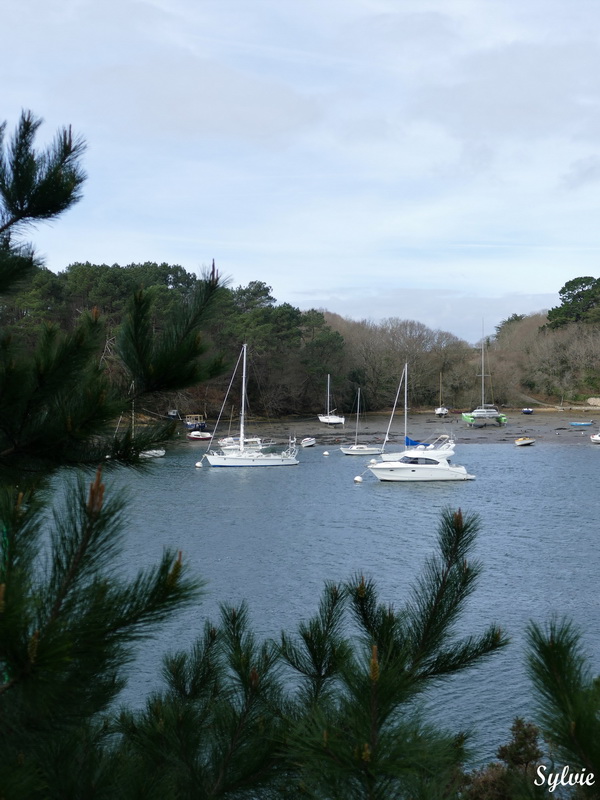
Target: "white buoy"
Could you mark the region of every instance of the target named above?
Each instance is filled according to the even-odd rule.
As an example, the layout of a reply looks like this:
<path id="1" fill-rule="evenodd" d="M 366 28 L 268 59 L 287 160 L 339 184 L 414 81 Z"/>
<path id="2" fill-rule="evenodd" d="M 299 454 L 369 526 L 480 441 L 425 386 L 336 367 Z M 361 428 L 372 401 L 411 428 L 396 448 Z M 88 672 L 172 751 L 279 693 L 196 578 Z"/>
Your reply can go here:
<path id="1" fill-rule="evenodd" d="M 195 465 L 196 468 L 201 468 L 202 466 L 202 461 L 197 461 Z"/>
<path id="2" fill-rule="evenodd" d="M 328 451 L 324 451 L 323 455 L 325 456 L 329 456 L 329 452 Z"/>
<path id="3" fill-rule="evenodd" d="M 354 482 L 356 483 L 360 483 L 364 481 L 360 475 L 354 478 Z"/>

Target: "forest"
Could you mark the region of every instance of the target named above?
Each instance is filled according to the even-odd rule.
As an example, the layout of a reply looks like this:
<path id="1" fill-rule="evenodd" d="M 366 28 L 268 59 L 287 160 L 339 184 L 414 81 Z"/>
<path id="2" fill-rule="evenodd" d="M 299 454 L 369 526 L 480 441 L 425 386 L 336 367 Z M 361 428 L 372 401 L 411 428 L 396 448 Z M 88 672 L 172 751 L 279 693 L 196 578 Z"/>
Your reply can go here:
<path id="1" fill-rule="evenodd" d="M 183 413 L 201 412 L 213 417 L 218 412 L 227 382 L 227 365 L 235 363 L 242 342 L 248 342 L 251 362 L 248 391 L 251 413 L 269 418 L 316 413 L 324 408 L 326 375 L 331 374 L 333 396 L 338 410 L 350 412 L 359 386 L 366 411 L 379 411 L 391 407 L 404 362 L 409 363 L 409 388 L 411 408 L 433 408 L 442 400 L 447 407 L 464 410 L 479 402 L 481 363 L 480 342 L 475 348 L 449 332 L 429 328 L 418 321 L 390 318 L 376 321 L 347 319 L 327 309 L 302 311 L 273 297 L 271 287 L 258 279 L 245 286 L 225 287 L 218 303 L 218 311 L 203 333 L 212 353 L 224 361 L 224 375 L 173 396 L 154 396 L 151 411 L 160 414 L 173 405 Z M 514 315 L 503 321 L 485 341 L 488 400 L 507 407 L 541 404 L 585 403 L 588 397 L 600 394 L 600 371 L 596 362 L 600 344 L 600 279 L 581 277 L 569 281 L 559 292 L 561 303 L 546 314 Z M 105 321 L 107 333 L 105 357 L 110 364 L 111 349 L 133 292 L 144 291 L 151 305 L 153 329 L 159 332 L 180 302 L 188 302 L 201 278 L 177 265 L 151 263 L 118 265 L 84 263 L 73 263 L 57 274 L 39 265 L 29 283 L 0 307 L 0 324 L 30 336 L 41 323 L 54 323 L 65 329 L 75 329 L 82 314 L 97 309 Z"/>

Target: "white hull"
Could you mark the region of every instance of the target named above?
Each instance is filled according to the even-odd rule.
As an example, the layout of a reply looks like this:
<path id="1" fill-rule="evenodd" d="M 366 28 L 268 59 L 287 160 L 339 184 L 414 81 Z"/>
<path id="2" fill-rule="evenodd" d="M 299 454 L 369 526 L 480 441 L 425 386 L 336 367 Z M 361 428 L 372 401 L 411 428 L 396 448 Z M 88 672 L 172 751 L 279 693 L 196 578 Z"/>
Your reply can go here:
<path id="1" fill-rule="evenodd" d="M 209 453 L 205 457 L 210 465 L 216 467 L 255 467 L 288 466 L 296 465 L 299 463 L 295 456 L 282 454 L 273 454 L 257 452 L 244 452 L 234 453 Z"/>
<path id="2" fill-rule="evenodd" d="M 443 417 L 447 416 L 449 412 L 447 408 L 445 407 L 439 407 L 435 409 L 435 415 L 439 417 Z"/>
<path id="3" fill-rule="evenodd" d="M 515 446 L 530 446 L 534 444 L 535 443 L 535 439 L 534 438 L 526 437 L 520 437 L 515 440 Z"/>
<path id="4" fill-rule="evenodd" d="M 382 481 L 403 482 L 436 481 L 457 481 L 472 480 L 476 477 L 469 474 L 464 466 L 455 466 L 441 463 L 434 465 L 412 465 L 399 462 L 386 462 L 372 465 L 368 467 L 378 480 Z"/>
<path id="5" fill-rule="evenodd" d="M 316 441 L 315 437 L 304 437 L 306 438 L 302 439 L 300 443 L 303 448 L 315 446 L 316 445 Z"/>
<path id="6" fill-rule="evenodd" d="M 345 425 L 345 417 L 332 414 L 327 415 L 319 415 L 318 418 L 320 422 L 325 424 L 332 425 Z"/>
<path id="7" fill-rule="evenodd" d="M 344 446 L 340 447 L 341 452 L 347 455 L 356 455 L 360 456 L 373 455 L 381 455 L 381 446 L 375 446 L 356 444 L 358 445 Z"/>
<path id="8" fill-rule="evenodd" d="M 156 458 L 164 457 L 166 453 L 165 449 L 161 448 L 157 448 L 156 449 L 152 449 L 141 451 L 138 456 L 145 459 Z"/>
<path id="9" fill-rule="evenodd" d="M 598 433 L 590 435 L 590 439 L 592 443 L 600 444 L 600 433 Z"/>

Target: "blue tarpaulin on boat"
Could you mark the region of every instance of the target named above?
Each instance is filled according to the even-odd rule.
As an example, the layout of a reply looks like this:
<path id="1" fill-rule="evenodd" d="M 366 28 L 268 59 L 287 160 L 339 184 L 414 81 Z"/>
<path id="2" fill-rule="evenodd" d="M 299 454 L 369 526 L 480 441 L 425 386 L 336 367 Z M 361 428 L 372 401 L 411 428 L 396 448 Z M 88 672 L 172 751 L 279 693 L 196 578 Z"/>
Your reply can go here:
<path id="1" fill-rule="evenodd" d="M 413 440 L 409 437 L 405 435 L 405 442 L 406 446 L 411 447 L 423 445 L 426 446 L 426 443 L 415 440 Z"/>

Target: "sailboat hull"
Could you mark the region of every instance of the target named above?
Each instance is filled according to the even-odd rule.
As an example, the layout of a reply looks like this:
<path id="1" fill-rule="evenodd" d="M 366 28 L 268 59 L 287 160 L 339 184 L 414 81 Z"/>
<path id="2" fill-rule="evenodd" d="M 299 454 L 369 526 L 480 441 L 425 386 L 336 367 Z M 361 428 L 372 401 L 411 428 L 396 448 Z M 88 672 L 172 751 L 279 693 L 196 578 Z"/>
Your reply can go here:
<path id="1" fill-rule="evenodd" d="M 342 453 L 348 455 L 380 455 L 382 451 L 382 446 L 374 446 L 357 444 L 355 445 L 339 447 Z"/>
<path id="2" fill-rule="evenodd" d="M 205 455 L 205 458 L 211 466 L 218 467 L 259 467 L 282 466 L 290 466 L 297 465 L 299 462 L 294 456 L 274 453 L 248 452 L 238 453 L 210 453 Z"/>

